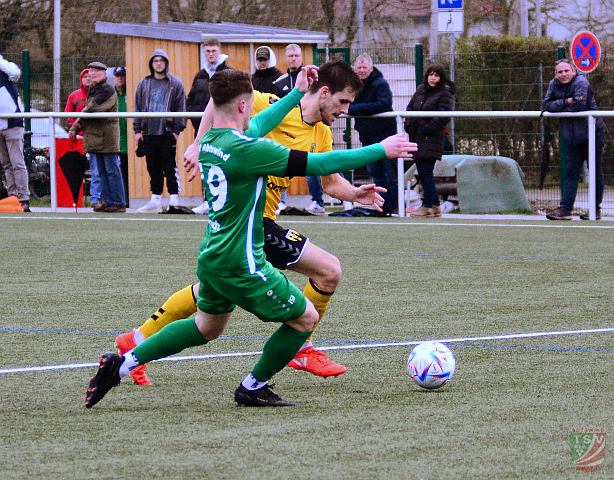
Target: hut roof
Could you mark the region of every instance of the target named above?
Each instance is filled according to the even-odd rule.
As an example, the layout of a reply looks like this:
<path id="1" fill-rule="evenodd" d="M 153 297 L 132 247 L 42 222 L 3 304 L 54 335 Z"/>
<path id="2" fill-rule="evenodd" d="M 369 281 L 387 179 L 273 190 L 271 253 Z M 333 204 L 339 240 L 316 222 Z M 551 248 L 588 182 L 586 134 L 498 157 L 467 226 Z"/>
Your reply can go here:
<path id="1" fill-rule="evenodd" d="M 141 24 L 135 23 L 116 23 L 97 21 L 94 29 L 98 33 L 112 34 L 135 37 L 150 38 L 198 43 L 202 42 L 209 38 L 216 38 L 222 43 L 312 43 L 325 44 L 330 42 L 328 34 L 323 32 L 268 26 L 243 24 L 226 22 L 216 23 L 195 22 L 190 24 L 177 22 Z"/>

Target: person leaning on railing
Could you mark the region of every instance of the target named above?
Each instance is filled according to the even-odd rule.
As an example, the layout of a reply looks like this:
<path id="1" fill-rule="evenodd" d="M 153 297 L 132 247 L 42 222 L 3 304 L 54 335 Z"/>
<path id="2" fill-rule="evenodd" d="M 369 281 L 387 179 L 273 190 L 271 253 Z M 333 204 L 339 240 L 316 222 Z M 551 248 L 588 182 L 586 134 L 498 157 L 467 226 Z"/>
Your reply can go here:
<path id="1" fill-rule="evenodd" d="M 586 118 L 561 118 L 559 126 L 560 133 L 567 145 L 567 162 L 566 179 L 564 184 L 560 206 L 545 216 L 550 220 L 570 220 L 576 196 L 581 170 L 584 162 L 588 160 L 588 127 Z M 597 110 L 598 106 L 588 80 L 581 74 L 577 73 L 570 61 L 566 59 L 561 59 L 555 63 L 555 76 L 549 83 L 544 103 L 544 109 L 549 112 L 575 112 L 591 110 Z M 605 139 L 605 125 L 602 118 L 596 117 L 596 144 L 595 151 L 597 220 L 601 218 L 601 205 L 604 189 L 604 178 L 601 161 Z M 585 213 L 579 216 L 583 220 L 588 220 L 589 216 Z"/>

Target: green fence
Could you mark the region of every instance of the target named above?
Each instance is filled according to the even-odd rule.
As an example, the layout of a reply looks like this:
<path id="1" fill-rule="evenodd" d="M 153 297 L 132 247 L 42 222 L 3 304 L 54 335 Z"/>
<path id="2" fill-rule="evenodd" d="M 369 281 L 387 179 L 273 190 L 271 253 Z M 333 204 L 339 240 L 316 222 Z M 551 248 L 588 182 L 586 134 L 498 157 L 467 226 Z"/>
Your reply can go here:
<path id="1" fill-rule="evenodd" d="M 393 91 L 395 110 L 404 110 L 416 87 L 416 80 L 430 62 L 442 64 L 448 73 L 454 61 L 454 81 L 456 89 L 456 110 L 511 110 L 541 110 L 548 83 L 553 78 L 554 64 L 557 58 L 557 48 L 545 50 L 498 52 L 480 54 L 460 52 L 425 58 L 423 64 L 419 62 L 421 50 L 414 48 L 395 49 L 347 49 L 347 56 L 352 62 L 362 51 L 371 55 L 377 68 L 383 72 Z M 455 120 L 449 127 L 450 153 L 481 155 L 499 155 L 512 158 L 519 163 L 525 175 L 525 185 L 532 207 L 537 211 L 557 207 L 560 197 L 560 147 L 558 133 L 558 121 L 554 119 L 463 119 Z M 604 55 L 596 71 L 587 76 L 593 87 L 601 109 L 614 110 L 614 55 Z M 614 147 L 611 141 L 607 141 L 603 161 L 606 180 L 606 194 L 603 206 L 605 214 L 614 215 Z M 345 126 L 334 127 L 336 148 L 345 148 Z M 577 206 L 587 206 L 587 183 L 582 183 L 579 188 Z M 352 132 L 351 146 L 360 146 L 356 133 Z M 366 171 L 356 171 L 356 181 L 366 178 Z M 614 132 L 614 119 L 606 119 L 609 132 Z M 326 50 L 322 49 L 318 53 L 321 60 L 326 59 Z"/>
<path id="2" fill-rule="evenodd" d="M 458 50 L 455 56 L 423 57 L 421 48 L 411 47 L 356 49 L 338 48 L 316 49 L 316 58 L 320 63 L 334 57 L 352 62 L 359 53 L 368 52 L 393 89 L 395 110 L 403 111 L 414 92 L 421 73 L 429 62 L 442 63 L 448 71 L 454 61 L 457 110 L 540 110 L 547 86 L 553 75 L 553 66 L 557 56 L 556 48 L 543 50 L 484 53 L 479 54 Z M 457 154 L 500 155 L 510 157 L 518 161 L 525 175 L 525 185 L 534 210 L 556 207 L 560 196 L 560 149 L 557 120 L 511 119 L 457 119 L 449 129 L 450 150 Z M 30 63 L 30 92 L 32 108 L 44 111 L 51 111 L 53 92 L 53 63 L 51 59 L 31 58 Z M 595 72 L 588 75 L 601 109 L 614 110 L 614 56 L 605 54 Z M 61 106 L 62 110 L 69 93 L 77 88 L 81 71 L 93 58 L 68 57 L 61 60 Z M 614 215 L 614 146 L 608 137 L 604 154 L 604 169 L 606 176 L 606 199 L 603 206 L 605 214 Z M 338 121 L 333 129 L 335 148 L 346 148 L 359 145 L 358 138 L 349 121 Z M 95 58 L 111 66 L 125 64 L 122 56 Z M 5 58 L 22 65 L 22 52 L 4 53 Z M 587 194 L 587 185 L 582 183 L 578 195 L 578 204 L 582 205 Z M 357 171 L 355 178 L 358 182 L 366 177 L 366 171 Z M 614 132 L 614 119 L 607 119 L 609 132 Z"/>
<path id="3" fill-rule="evenodd" d="M 53 59 L 32 58 L 26 51 L 17 53 L 11 52 L 2 54 L 4 58 L 15 63 L 21 67 L 22 75 L 18 84 L 26 109 L 33 111 L 53 111 Z M 107 65 L 111 66 L 124 65 L 124 56 L 112 56 L 110 57 L 97 57 L 93 58 L 65 57 L 61 59 L 60 68 L 60 110 L 63 111 L 69 94 L 80 87 L 79 80 L 80 74 L 87 64 L 95 60 L 103 61 Z M 31 133 L 26 136 L 26 141 L 35 146 L 48 147 L 48 127 L 46 127 L 46 120 L 33 120 L 29 126 L 26 122 L 26 131 Z M 60 125 L 56 129 L 56 136 L 62 133 Z M 29 56 L 29 65 L 23 63 L 28 61 Z"/>

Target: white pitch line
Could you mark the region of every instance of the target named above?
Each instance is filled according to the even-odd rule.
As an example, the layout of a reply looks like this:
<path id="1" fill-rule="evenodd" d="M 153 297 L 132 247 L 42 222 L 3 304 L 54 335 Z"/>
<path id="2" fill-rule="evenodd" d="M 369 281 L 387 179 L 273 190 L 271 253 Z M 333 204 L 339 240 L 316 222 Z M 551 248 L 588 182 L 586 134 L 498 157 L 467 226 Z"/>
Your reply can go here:
<path id="1" fill-rule="evenodd" d="M 503 340 L 555 336 L 614 332 L 614 327 L 606 327 L 606 328 L 560 331 L 507 334 L 487 336 L 445 338 L 429 340 L 420 340 L 404 342 L 393 342 L 375 343 L 318 347 L 319 350 L 349 350 L 375 348 L 395 347 L 416 345 L 425 341 L 434 341 L 446 343 L 460 343 L 478 341 Z M 156 360 L 156 362 L 170 362 L 204 360 L 208 359 L 253 356 L 262 354 L 262 351 L 249 351 L 245 352 L 237 352 L 182 356 L 174 356 Z M 58 370 L 86 368 L 96 367 L 99 363 L 81 363 L 79 364 L 70 364 L 0 369 L 0 374 L 6 374 Z"/>
<path id="2" fill-rule="evenodd" d="M 79 214 L 70 217 L 56 216 L 23 216 L 19 215 L 13 216 L 0 216 L 0 219 L 25 220 L 27 221 L 36 220 L 54 220 L 77 221 L 95 221 L 118 222 L 133 222 L 137 221 L 148 222 L 164 222 L 197 223 L 207 223 L 208 219 L 204 217 L 191 219 L 183 218 L 150 218 L 126 216 L 118 217 L 93 217 L 81 216 L 86 214 Z"/>
<path id="3" fill-rule="evenodd" d="M 478 341 L 497 340 L 503 340 L 540 337 L 582 334 L 593 333 L 601 333 L 614 332 L 614 327 L 607 327 L 605 328 L 563 331 L 525 333 L 496 335 L 492 336 L 449 338 L 426 340 L 427 341 L 446 343 L 458 343 Z M 322 347 L 318 346 L 318 350 L 340 350 L 366 348 L 377 348 L 393 346 L 407 346 L 416 345 L 424 341 L 411 341 L 409 342 L 397 342 L 379 343 L 356 345 L 345 345 L 330 347 Z"/>
<path id="4" fill-rule="evenodd" d="M 281 223 L 316 225 L 358 225 L 381 226 L 417 226 L 450 227 L 463 227 L 468 228 L 475 227 L 508 228 L 531 228 L 554 229 L 581 229 L 614 230 L 614 225 L 592 225 L 588 223 L 574 222 L 549 223 L 539 224 L 532 223 L 528 224 L 520 223 L 516 224 L 510 223 L 476 223 L 436 222 L 391 220 L 369 221 L 335 220 L 328 218 L 322 221 L 304 220 L 296 220 L 292 217 L 287 219 L 283 218 L 277 219 Z M 71 217 L 53 216 L 0 216 L 0 219 L 25 220 L 53 220 L 86 221 L 125 222 L 161 222 L 184 223 L 208 223 L 206 218 L 189 219 L 185 218 L 151 218 L 123 216 L 119 217 L 88 217 L 77 215 Z"/>

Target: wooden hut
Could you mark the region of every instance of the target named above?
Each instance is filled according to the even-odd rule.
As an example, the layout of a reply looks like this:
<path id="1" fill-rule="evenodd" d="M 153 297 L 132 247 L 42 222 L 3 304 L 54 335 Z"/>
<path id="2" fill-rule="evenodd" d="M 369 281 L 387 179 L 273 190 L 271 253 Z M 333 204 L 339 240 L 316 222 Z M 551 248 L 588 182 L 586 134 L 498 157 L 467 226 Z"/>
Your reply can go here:
<path id="1" fill-rule="evenodd" d="M 124 36 L 125 42 L 127 105 L 128 111 L 134 111 L 134 95 L 138 82 L 149 74 L 148 63 L 152 52 L 158 48 L 164 49 L 169 55 L 171 73 L 182 80 L 187 96 L 194 77 L 204 63 L 204 51 L 203 42 L 210 38 L 216 38 L 222 43 L 222 53 L 228 55 L 227 65 L 250 73 L 255 70 L 254 52 L 261 44 L 273 48 L 277 57 L 277 66 L 282 72 L 288 68 L 285 62 L 285 45 L 295 43 L 302 47 L 304 64 L 312 63 L 316 46 L 329 43 L 327 33 L 283 28 L 231 23 L 208 23 L 198 22 L 187 24 L 174 22 L 141 24 L 125 23 L 96 22 L 96 32 Z M 149 180 L 144 159 L 136 157 L 131 119 L 128 128 L 129 170 L 129 188 L 131 200 L 136 199 L 131 205 L 139 204 L 138 200 L 150 197 Z M 179 168 L 181 178 L 180 189 L 185 204 L 199 204 L 202 200 L 202 187 L 199 181 L 187 182 L 185 172 Z M 177 145 L 177 164 L 181 167 L 183 152 L 195 137 L 192 125 L 188 121 L 188 126 L 180 136 Z M 296 178 L 289 189 L 289 194 L 305 194 L 309 191 L 303 178 Z"/>

